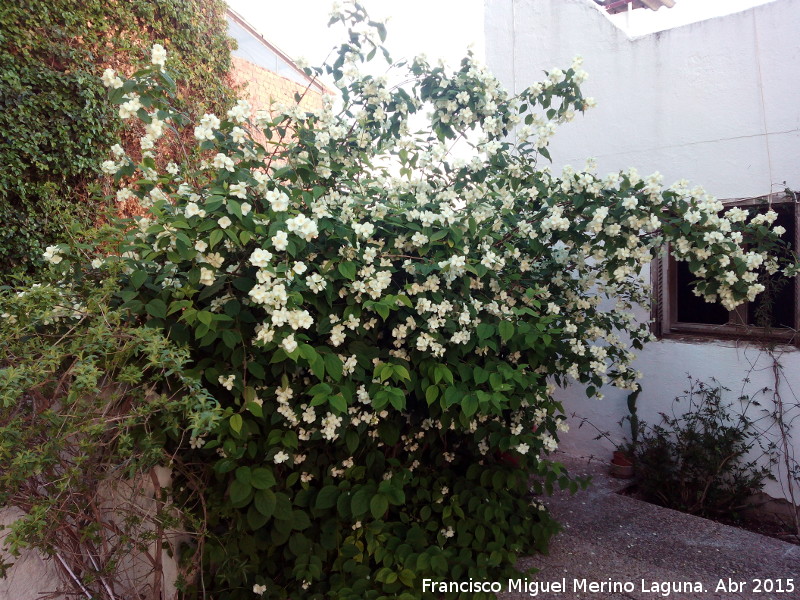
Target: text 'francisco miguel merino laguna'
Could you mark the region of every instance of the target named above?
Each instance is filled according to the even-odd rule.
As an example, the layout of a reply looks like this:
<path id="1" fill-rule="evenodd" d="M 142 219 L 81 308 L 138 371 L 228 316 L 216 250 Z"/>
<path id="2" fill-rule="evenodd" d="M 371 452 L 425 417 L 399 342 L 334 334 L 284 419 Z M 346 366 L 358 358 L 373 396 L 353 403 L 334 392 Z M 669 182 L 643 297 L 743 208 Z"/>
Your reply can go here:
<path id="1" fill-rule="evenodd" d="M 600 594 L 641 592 L 656 594 L 661 597 L 667 597 L 674 593 L 703 593 L 707 591 L 702 582 L 692 581 L 649 581 L 642 579 L 638 584 L 630 581 L 594 581 L 586 579 L 573 579 L 569 583 L 566 578 L 554 581 L 532 581 L 521 579 L 509 580 L 505 591 L 501 582 L 476 581 L 450 582 L 422 579 L 423 592 L 446 593 L 466 593 L 489 592 L 498 593 L 503 591 L 525 593 L 534 598 L 541 593 L 557 594 L 562 593 L 596 593 Z"/>

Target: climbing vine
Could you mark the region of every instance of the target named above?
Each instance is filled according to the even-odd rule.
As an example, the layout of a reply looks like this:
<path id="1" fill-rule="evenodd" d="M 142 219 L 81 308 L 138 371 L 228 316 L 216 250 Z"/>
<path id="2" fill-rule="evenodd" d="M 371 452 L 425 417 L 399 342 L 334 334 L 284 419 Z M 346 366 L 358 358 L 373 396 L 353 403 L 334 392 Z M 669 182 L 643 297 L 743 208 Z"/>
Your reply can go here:
<path id="1" fill-rule="evenodd" d="M 174 59 L 174 68 L 185 83 L 178 90 L 174 101 L 191 115 L 226 108 L 233 93 L 227 74 L 230 68 L 230 41 L 226 34 L 225 3 L 220 0 L 133 0 L 122 2 L 62 0 L 18 0 L 0 5 L 0 126 L 5 133 L 0 140 L 0 280 L 7 280 L 12 273 L 30 273 L 41 264 L 41 251 L 49 244 L 68 239 L 72 225 L 89 226 L 96 221 L 99 210 L 97 196 L 105 190 L 98 181 L 99 167 L 108 147 L 126 136 L 98 76 L 109 65 L 126 74 L 149 53 L 154 42 L 164 44 Z"/>

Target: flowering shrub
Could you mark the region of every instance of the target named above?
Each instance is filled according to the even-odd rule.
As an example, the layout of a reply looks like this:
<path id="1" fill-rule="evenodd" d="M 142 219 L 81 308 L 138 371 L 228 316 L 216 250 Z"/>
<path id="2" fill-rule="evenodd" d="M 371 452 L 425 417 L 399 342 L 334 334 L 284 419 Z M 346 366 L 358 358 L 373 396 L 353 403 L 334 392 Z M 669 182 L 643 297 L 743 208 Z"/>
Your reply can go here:
<path id="1" fill-rule="evenodd" d="M 555 387 L 577 379 L 597 398 L 604 383 L 635 390 L 634 352 L 650 339 L 648 325 L 635 322 L 631 307 L 648 299 L 639 272 L 667 243 L 700 279 L 696 292 L 730 307 L 759 293 L 758 271 L 780 268 L 769 252 L 778 241 L 768 216 L 752 218 L 745 212 L 721 216 L 721 203 L 682 182 L 664 189 L 657 174 L 642 179 L 634 170 L 605 176 L 567 169 L 559 176 L 537 165 L 556 126 L 592 104 L 578 89 L 585 76 L 579 61 L 512 97 L 470 56 L 454 71 L 419 58 L 394 66 L 409 83 L 392 88 L 384 78 L 361 74 L 358 66 L 383 50 L 384 29 L 354 3 L 331 18 L 348 26 L 348 37 L 332 63 L 306 73 L 332 76 L 341 93 L 341 106 L 331 100 L 317 113 L 282 107 L 254 119 L 269 141 L 268 149 L 251 141 L 250 107 L 242 100 L 223 117 L 207 113 L 193 131 L 204 159 L 157 170 L 152 146 L 167 128 L 187 123 L 166 101 L 174 86 L 158 48 L 149 67 L 127 80 L 105 73 L 121 117 L 145 122 L 144 159 L 135 165 L 120 148 L 103 169 L 135 182 L 118 190 L 120 199 L 136 196 L 152 213 L 132 227 L 121 255 L 96 259 L 96 269 L 120 263 L 126 274 L 119 295 L 122 307 L 190 349 L 194 363 L 188 374 L 201 378 L 222 406 L 222 422 L 211 435 L 192 429 L 190 443 L 177 449 L 197 471 L 210 533 L 204 546 L 205 584 L 217 598 L 339 598 L 424 597 L 421 580 L 497 580 L 514 575 L 518 555 L 544 548 L 557 527 L 536 497 L 558 485 L 577 487 L 560 466 L 546 459 L 567 427 L 561 405 L 551 397 Z M 48 248 L 47 259 L 73 278 L 86 270 L 61 246 Z M 468 149 L 468 160 L 453 154 L 457 144 Z"/>

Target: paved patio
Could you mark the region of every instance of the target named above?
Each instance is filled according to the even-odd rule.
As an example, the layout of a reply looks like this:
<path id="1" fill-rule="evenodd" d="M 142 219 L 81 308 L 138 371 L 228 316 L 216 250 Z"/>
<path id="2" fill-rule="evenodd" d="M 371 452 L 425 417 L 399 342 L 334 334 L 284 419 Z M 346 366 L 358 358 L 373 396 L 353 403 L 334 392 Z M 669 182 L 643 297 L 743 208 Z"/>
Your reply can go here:
<path id="1" fill-rule="evenodd" d="M 630 482 L 611 479 L 604 464 L 563 456 L 559 458 L 574 474 L 593 475 L 592 487 L 573 496 L 561 492 L 545 502 L 566 529 L 552 541 L 550 555 L 523 559 L 522 565 L 542 569 L 531 581 L 539 581 L 538 595 L 532 596 L 533 589 L 502 594 L 502 600 L 538 598 L 544 600 L 589 598 L 615 600 L 654 600 L 666 597 L 672 600 L 800 600 L 800 546 L 650 504 L 616 493 Z M 658 587 L 670 582 L 690 582 L 691 591 L 673 591 Z M 757 579 L 772 579 L 773 590 L 756 591 Z M 613 590 L 610 584 L 630 582 L 626 589 Z M 606 585 L 595 592 L 589 591 L 589 582 Z M 794 591 L 790 590 L 786 579 L 793 579 Z M 745 584 L 736 589 L 728 581 Z M 554 586 L 559 583 L 565 584 L 563 591 Z M 549 582 L 553 588 L 549 591 L 543 590 Z M 783 593 L 777 590 L 781 579 Z M 580 587 L 586 579 L 586 590 Z"/>

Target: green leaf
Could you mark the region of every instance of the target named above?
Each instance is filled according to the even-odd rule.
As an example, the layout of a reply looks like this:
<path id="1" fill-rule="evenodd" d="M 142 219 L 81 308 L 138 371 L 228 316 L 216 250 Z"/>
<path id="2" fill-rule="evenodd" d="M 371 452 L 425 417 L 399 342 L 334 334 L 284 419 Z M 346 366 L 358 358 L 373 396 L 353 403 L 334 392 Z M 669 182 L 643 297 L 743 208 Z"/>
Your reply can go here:
<path id="1" fill-rule="evenodd" d="M 260 490 L 267 489 L 276 486 L 276 480 L 270 468 L 260 467 L 252 470 L 251 482 L 253 487 Z"/>
<path id="2" fill-rule="evenodd" d="M 463 399 L 462 404 L 462 409 L 466 417 L 468 418 L 472 416 L 476 413 L 478 406 L 478 400 L 476 396 L 472 394 L 470 394 Z"/>
<path id="3" fill-rule="evenodd" d="M 387 498 L 382 494 L 377 494 L 371 499 L 370 504 L 370 511 L 374 519 L 379 519 L 383 517 L 387 511 L 389 506 L 389 502 Z"/>
<path id="4" fill-rule="evenodd" d="M 157 318 L 166 318 L 167 314 L 167 306 L 163 300 L 157 298 L 152 300 L 145 306 L 147 313 Z"/>
<path id="5" fill-rule="evenodd" d="M 131 276 L 130 280 L 132 285 L 135 289 L 139 289 L 147 279 L 148 275 L 146 271 L 142 270 L 136 270 Z"/>
<path id="6" fill-rule="evenodd" d="M 411 377 L 409 371 L 402 365 L 394 365 L 393 369 L 395 374 L 402 380 L 409 380 L 410 382 Z"/>
<path id="7" fill-rule="evenodd" d="M 498 328 L 500 336 L 503 341 L 507 341 L 513 337 L 514 333 L 514 326 L 511 322 L 507 321 L 501 321 Z"/>
<path id="8" fill-rule="evenodd" d="M 281 493 L 277 493 L 275 496 L 276 501 L 275 505 L 274 516 L 276 519 L 286 521 L 291 521 L 293 517 L 292 505 L 289 497 L 285 494 Z"/>
<path id="9" fill-rule="evenodd" d="M 240 432 L 243 424 L 243 420 L 241 414 L 235 414 L 230 417 L 229 422 L 231 429 L 237 433 Z"/>
<path id="10" fill-rule="evenodd" d="M 230 501 L 234 507 L 243 507 L 248 503 L 252 490 L 252 486 L 248 483 L 246 483 L 236 478 L 231 484 L 229 490 Z"/>
<path id="11" fill-rule="evenodd" d="M 320 490 L 316 498 L 315 504 L 315 508 L 321 510 L 327 509 L 335 506 L 339 495 L 339 490 L 337 486 L 333 485 L 327 485 Z"/>
<path id="12" fill-rule="evenodd" d="M 367 488 L 362 488 L 354 494 L 351 503 L 351 509 L 353 516 L 357 518 L 363 515 L 369 510 L 370 500 L 370 492 Z"/>
<path id="13" fill-rule="evenodd" d="M 494 334 L 495 328 L 492 324 L 482 323 L 477 326 L 477 332 L 479 340 L 484 340 L 490 337 Z"/>
<path id="14" fill-rule="evenodd" d="M 359 436 L 357 432 L 352 430 L 353 429 L 348 429 L 345 435 L 346 444 L 348 451 L 351 455 L 355 452 L 359 445 Z"/>
<path id="15" fill-rule="evenodd" d="M 224 231 L 220 229 L 216 229 L 211 232 L 209 239 L 209 250 L 213 249 L 215 245 L 221 241 L 224 236 Z"/>
<path id="16" fill-rule="evenodd" d="M 276 505 L 276 495 L 270 490 L 258 490 L 255 494 L 253 502 L 259 513 L 268 518 L 273 516 Z"/>
<path id="17" fill-rule="evenodd" d="M 345 278 L 350 280 L 354 280 L 356 275 L 356 267 L 355 263 L 351 262 L 341 262 L 338 266 L 338 270 Z"/>
<path id="18" fill-rule="evenodd" d="M 325 370 L 335 381 L 339 381 L 341 379 L 343 372 L 343 366 L 342 362 L 336 354 L 330 353 L 324 355 L 324 360 Z"/>
<path id="19" fill-rule="evenodd" d="M 328 399 L 329 404 L 340 413 L 347 413 L 347 405 L 345 400 L 341 394 L 336 394 L 338 395 L 330 396 Z"/>
<path id="20" fill-rule="evenodd" d="M 415 573 L 409 569 L 403 569 L 398 576 L 401 582 L 408 587 L 414 587 Z"/>
<path id="21" fill-rule="evenodd" d="M 256 507 L 251 505 L 248 510 L 247 515 L 247 520 L 248 524 L 253 531 L 257 530 L 264 526 L 267 522 L 269 518 L 268 516 L 261 513 Z"/>
<path id="22" fill-rule="evenodd" d="M 301 531 L 306 529 L 311 526 L 311 521 L 307 513 L 301 510 L 294 510 L 292 513 L 292 527 L 294 530 Z"/>
<path id="23" fill-rule="evenodd" d="M 231 349 L 235 348 L 239 341 L 240 341 L 240 337 L 238 333 L 232 330 L 227 329 L 222 331 L 222 337 L 223 341 L 227 347 Z"/>
<path id="24" fill-rule="evenodd" d="M 431 405 L 438 398 L 439 394 L 439 390 L 438 386 L 430 386 L 426 388 L 425 395 L 428 405 Z"/>
<path id="25" fill-rule="evenodd" d="M 246 466 L 243 466 L 236 469 L 235 476 L 237 480 L 241 481 L 246 484 L 251 484 L 251 472 L 250 468 Z"/>

